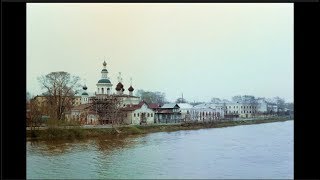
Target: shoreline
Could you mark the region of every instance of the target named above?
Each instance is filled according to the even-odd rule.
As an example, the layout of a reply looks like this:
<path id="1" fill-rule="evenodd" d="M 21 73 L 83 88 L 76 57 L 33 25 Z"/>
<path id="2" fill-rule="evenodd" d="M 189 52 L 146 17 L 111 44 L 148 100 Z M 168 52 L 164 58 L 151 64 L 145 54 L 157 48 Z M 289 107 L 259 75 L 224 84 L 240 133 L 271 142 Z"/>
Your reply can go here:
<path id="1" fill-rule="evenodd" d="M 101 128 L 97 127 L 89 128 L 84 128 L 80 126 L 76 126 L 72 128 L 68 127 L 68 128 L 61 127 L 57 128 L 50 128 L 42 130 L 26 130 L 26 134 L 27 140 L 72 140 L 93 138 L 106 136 L 110 137 L 115 136 L 124 136 L 140 134 L 145 134 L 157 132 L 170 132 L 184 130 L 195 130 L 213 128 L 219 128 L 236 126 L 243 125 L 250 125 L 266 123 L 279 122 L 289 121 L 295 119 L 288 117 L 277 117 L 273 118 L 250 120 L 222 121 L 216 122 L 195 122 L 176 124 L 161 124 L 145 125 L 117 126 L 109 128 Z"/>

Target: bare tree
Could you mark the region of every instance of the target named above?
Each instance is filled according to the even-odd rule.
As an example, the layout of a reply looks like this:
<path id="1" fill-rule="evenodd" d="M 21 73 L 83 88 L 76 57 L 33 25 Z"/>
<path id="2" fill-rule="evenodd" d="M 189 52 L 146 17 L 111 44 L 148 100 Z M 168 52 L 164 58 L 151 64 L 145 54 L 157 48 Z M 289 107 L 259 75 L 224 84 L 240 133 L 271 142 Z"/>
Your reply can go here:
<path id="1" fill-rule="evenodd" d="M 285 100 L 282 98 L 278 97 L 274 97 L 274 101 L 276 104 L 278 108 L 278 111 L 281 112 L 284 110 L 285 106 Z"/>
<path id="2" fill-rule="evenodd" d="M 66 72 L 52 72 L 48 74 L 47 75 L 38 77 L 38 80 L 42 87 L 47 92 L 43 93 L 46 96 L 47 102 L 51 109 L 50 116 L 58 120 L 61 120 L 65 111 L 70 109 L 72 106 L 72 101 L 73 101 L 78 88 L 79 89 L 81 87 L 79 83 L 80 79 L 78 76 L 73 76 Z"/>
<path id="3" fill-rule="evenodd" d="M 186 99 L 182 98 L 178 98 L 175 102 L 176 103 L 187 103 Z"/>
<path id="4" fill-rule="evenodd" d="M 38 104 L 34 99 L 31 99 L 28 106 L 27 111 L 27 125 L 30 127 L 31 131 L 37 127 L 41 121 L 42 114 L 41 109 Z"/>
<path id="5" fill-rule="evenodd" d="M 122 109 L 122 101 L 121 97 L 115 96 L 108 96 L 102 95 L 104 96 L 96 96 L 96 97 L 92 99 L 92 103 L 91 110 L 95 111 L 97 113 L 100 124 L 107 124 L 111 123 L 112 125 L 121 124 L 122 124 L 126 114 Z"/>
<path id="6" fill-rule="evenodd" d="M 137 90 L 136 95 L 138 96 L 147 103 L 154 103 L 163 104 L 167 102 L 165 97 L 165 93 L 160 92 L 156 92 L 146 91 L 139 89 L 141 90 Z"/>

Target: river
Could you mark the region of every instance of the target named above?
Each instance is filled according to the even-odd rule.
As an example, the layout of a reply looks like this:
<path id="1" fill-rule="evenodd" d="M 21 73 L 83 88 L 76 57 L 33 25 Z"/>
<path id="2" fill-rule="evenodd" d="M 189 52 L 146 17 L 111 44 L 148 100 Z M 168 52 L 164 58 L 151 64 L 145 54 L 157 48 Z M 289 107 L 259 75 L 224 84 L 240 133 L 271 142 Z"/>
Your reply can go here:
<path id="1" fill-rule="evenodd" d="M 152 134 L 129 136 L 125 138 L 121 137 L 94 139 L 79 141 L 58 141 L 53 142 L 43 141 L 38 142 L 30 141 L 27 142 L 27 179 L 45 179 L 49 178 L 60 179 L 91 179 L 124 178 L 131 179 L 135 178 L 144 179 L 149 178 L 153 179 L 158 178 L 185 178 L 236 179 L 293 179 L 293 121 L 280 122 L 208 129 L 168 132 L 150 133 Z"/>

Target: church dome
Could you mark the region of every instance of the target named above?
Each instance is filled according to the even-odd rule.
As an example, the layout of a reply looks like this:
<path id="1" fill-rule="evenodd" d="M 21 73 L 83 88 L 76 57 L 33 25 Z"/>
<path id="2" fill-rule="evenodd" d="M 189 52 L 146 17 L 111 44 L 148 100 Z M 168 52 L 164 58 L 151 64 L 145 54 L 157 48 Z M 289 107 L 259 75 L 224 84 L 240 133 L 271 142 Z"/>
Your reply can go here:
<path id="1" fill-rule="evenodd" d="M 88 95 L 88 93 L 87 92 L 83 92 L 82 95 Z"/>
<path id="2" fill-rule="evenodd" d="M 101 79 L 97 82 L 100 83 L 111 83 L 110 80 L 106 79 Z"/>
<path id="3" fill-rule="evenodd" d="M 119 82 L 116 87 L 115 89 L 118 91 L 123 89 L 123 84 L 120 82 Z"/>
<path id="4" fill-rule="evenodd" d="M 128 91 L 132 92 L 134 89 L 131 85 L 128 89 Z"/>
<path id="5" fill-rule="evenodd" d="M 85 84 L 83 87 L 83 90 L 87 90 L 87 86 Z"/>
<path id="6" fill-rule="evenodd" d="M 105 72 L 108 73 L 107 69 L 102 69 L 101 73 Z"/>

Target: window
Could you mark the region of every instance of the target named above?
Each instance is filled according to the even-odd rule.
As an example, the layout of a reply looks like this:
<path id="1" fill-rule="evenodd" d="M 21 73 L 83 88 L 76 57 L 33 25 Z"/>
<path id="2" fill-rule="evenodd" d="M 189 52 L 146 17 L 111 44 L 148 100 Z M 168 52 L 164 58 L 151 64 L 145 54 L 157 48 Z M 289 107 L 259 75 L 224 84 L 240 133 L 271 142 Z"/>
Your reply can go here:
<path id="1" fill-rule="evenodd" d="M 251 114 L 251 111 L 250 112 Z"/>
<path id="2" fill-rule="evenodd" d="M 139 118 L 139 113 L 137 113 L 137 114 Z"/>
<path id="3" fill-rule="evenodd" d="M 150 116 L 148 112 L 147 115 L 148 118 Z"/>
<path id="4" fill-rule="evenodd" d="M 136 114 L 134 112 L 134 117 L 136 117 Z"/>
<path id="5" fill-rule="evenodd" d="M 153 117 L 153 113 L 151 113 L 151 117 Z"/>

